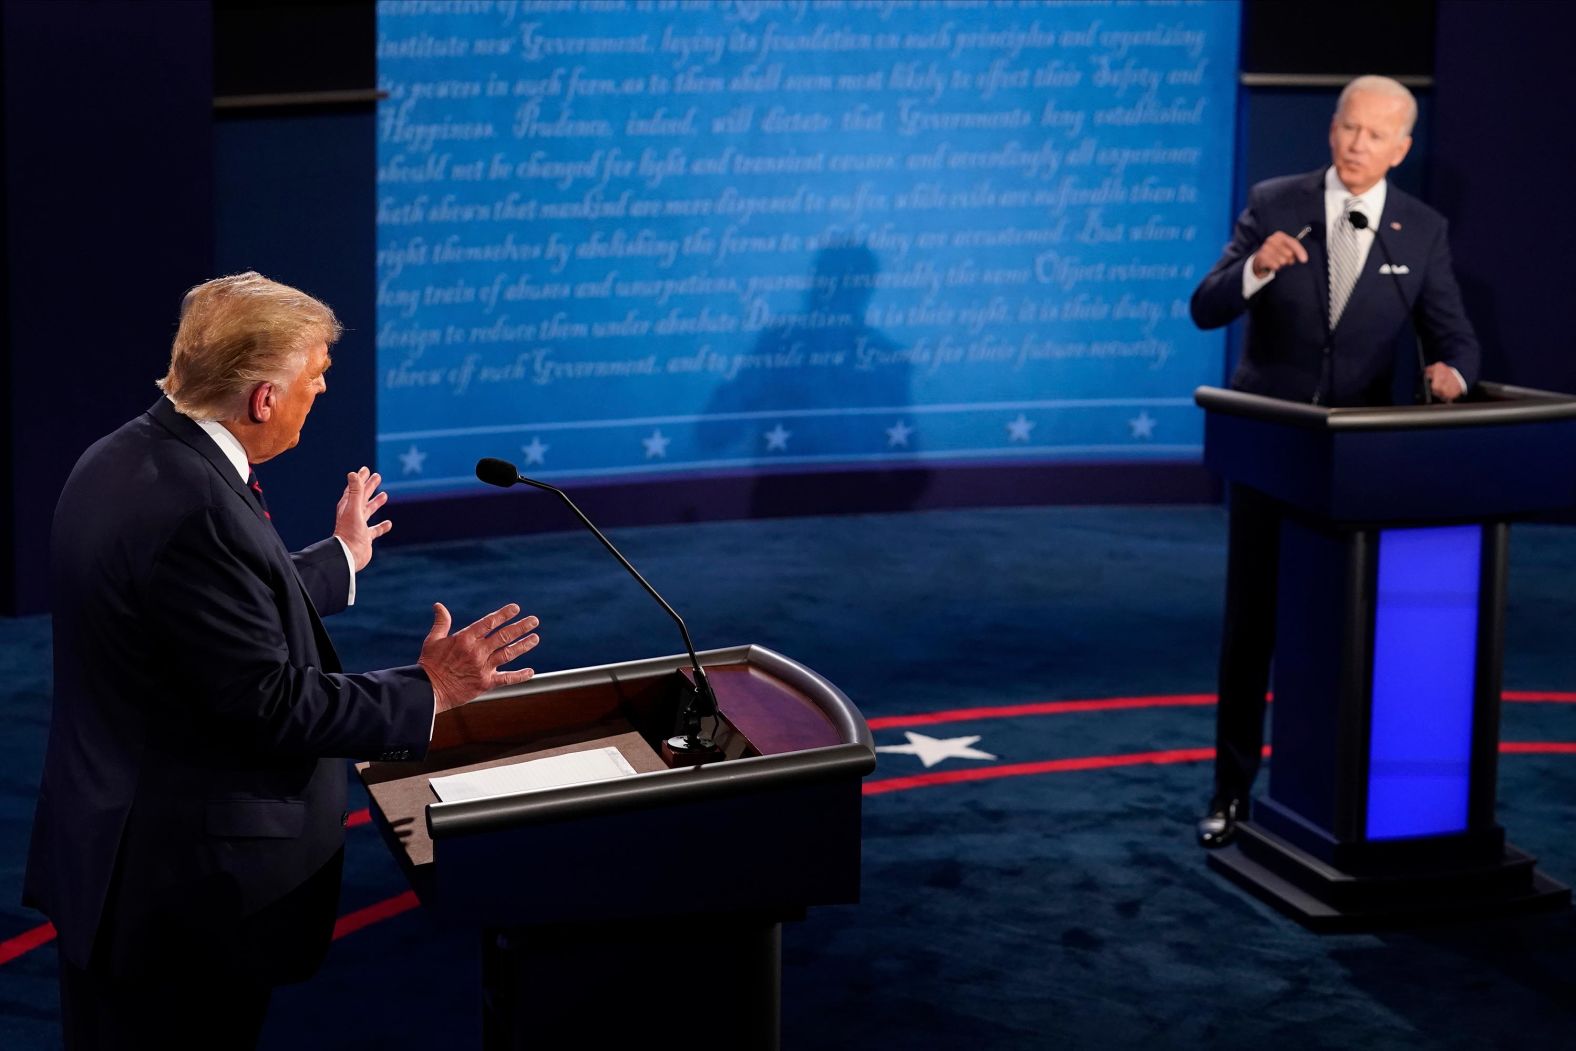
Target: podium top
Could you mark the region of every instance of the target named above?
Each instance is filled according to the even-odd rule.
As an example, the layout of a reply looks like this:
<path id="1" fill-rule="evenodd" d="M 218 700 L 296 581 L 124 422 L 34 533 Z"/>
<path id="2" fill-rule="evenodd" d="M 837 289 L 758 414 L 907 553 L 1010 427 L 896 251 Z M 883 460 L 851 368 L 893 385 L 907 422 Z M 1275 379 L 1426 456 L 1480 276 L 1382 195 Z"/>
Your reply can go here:
<path id="1" fill-rule="evenodd" d="M 1576 398 L 1566 394 L 1495 383 L 1480 383 L 1474 400 L 1447 404 L 1358 407 L 1325 407 L 1207 386 L 1195 389 L 1195 403 L 1206 410 L 1298 427 L 1334 431 L 1375 431 L 1379 430 L 1517 424 L 1576 419 Z"/>
<path id="2" fill-rule="evenodd" d="M 724 758 L 691 767 L 671 767 L 660 752 L 688 686 L 689 657 L 683 654 L 544 674 L 439 715 L 432 746 L 423 761 L 358 764 L 375 822 L 423 903 L 498 925 L 660 914 L 725 907 L 738 909 L 857 900 L 860 780 L 876 767 L 872 739 L 862 714 L 836 686 L 800 663 L 763 647 L 747 645 L 699 653 L 718 700 L 722 723 L 715 736 Z M 438 802 L 429 783 L 435 774 L 451 774 L 599 747 L 615 747 L 636 773 L 630 776 L 469 800 Z"/>
<path id="3" fill-rule="evenodd" d="M 1576 398 L 1557 393 L 1497 384 L 1480 384 L 1471 402 L 1417 406 L 1328 408 L 1209 387 L 1197 388 L 1194 400 L 1205 409 L 1205 465 L 1228 481 L 1253 488 L 1289 506 L 1333 522 L 1405 525 L 1492 520 L 1576 506 L 1576 460 L 1567 452 L 1576 442 Z"/>

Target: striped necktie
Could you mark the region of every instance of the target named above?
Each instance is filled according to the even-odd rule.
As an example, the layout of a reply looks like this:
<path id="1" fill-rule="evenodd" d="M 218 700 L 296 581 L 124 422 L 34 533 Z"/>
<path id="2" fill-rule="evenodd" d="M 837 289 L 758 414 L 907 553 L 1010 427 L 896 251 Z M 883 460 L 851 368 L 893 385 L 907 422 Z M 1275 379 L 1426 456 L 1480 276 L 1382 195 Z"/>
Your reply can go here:
<path id="1" fill-rule="evenodd" d="M 271 520 L 271 514 L 268 510 L 265 497 L 258 477 L 253 469 L 249 469 L 247 483 L 266 519 Z"/>
<path id="2" fill-rule="evenodd" d="M 1360 270 L 1361 249 L 1356 228 L 1350 223 L 1350 215 L 1360 202 L 1358 197 L 1348 197 L 1344 203 L 1342 216 L 1335 222 L 1330 241 L 1329 264 L 1329 327 L 1332 332 L 1337 325 L 1348 301 Z"/>

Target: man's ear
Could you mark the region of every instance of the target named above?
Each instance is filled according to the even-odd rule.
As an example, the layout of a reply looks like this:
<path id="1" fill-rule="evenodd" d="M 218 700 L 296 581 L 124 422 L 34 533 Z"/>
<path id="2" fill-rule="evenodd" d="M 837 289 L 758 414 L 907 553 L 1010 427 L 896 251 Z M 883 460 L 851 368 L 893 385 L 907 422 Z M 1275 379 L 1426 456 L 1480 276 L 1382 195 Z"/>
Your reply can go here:
<path id="1" fill-rule="evenodd" d="M 251 422 L 259 424 L 266 423 L 271 416 L 272 406 L 273 385 L 269 382 L 263 382 L 255 386 L 249 395 L 248 404 L 249 417 Z"/>

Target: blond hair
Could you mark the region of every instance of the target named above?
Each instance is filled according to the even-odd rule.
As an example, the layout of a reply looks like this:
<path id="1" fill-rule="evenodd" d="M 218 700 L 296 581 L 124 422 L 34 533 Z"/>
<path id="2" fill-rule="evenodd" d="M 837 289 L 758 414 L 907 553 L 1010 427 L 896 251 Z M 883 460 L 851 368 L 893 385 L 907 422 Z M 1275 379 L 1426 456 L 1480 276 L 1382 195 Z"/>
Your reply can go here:
<path id="1" fill-rule="evenodd" d="M 296 289 L 249 271 L 207 281 L 189 290 L 184 298 L 167 374 L 157 383 L 181 413 L 198 420 L 222 420 L 240 415 L 250 392 L 261 382 L 272 382 L 282 390 L 300 369 L 310 348 L 320 342 L 332 345 L 340 336 L 343 329 L 329 306 Z"/>
<path id="2" fill-rule="evenodd" d="M 1398 81 L 1388 77 L 1373 75 L 1364 75 L 1353 80 L 1344 87 L 1338 99 L 1335 113 L 1338 118 L 1350 96 L 1357 92 L 1366 92 L 1405 101 L 1407 108 L 1401 134 L 1403 138 L 1410 136 L 1416 121 L 1418 109 L 1415 97 L 1409 89 Z"/>

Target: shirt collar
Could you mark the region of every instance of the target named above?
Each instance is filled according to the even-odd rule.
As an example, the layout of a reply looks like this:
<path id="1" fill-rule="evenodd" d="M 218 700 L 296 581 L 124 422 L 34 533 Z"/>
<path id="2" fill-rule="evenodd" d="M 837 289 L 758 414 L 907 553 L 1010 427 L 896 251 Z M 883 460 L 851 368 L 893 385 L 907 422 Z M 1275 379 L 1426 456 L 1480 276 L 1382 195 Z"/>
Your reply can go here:
<path id="1" fill-rule="evenodd" d="M 1355 196 L 1359 203 L 1356 207 L 1369 217 L 1371 227 L 1377 224 L 1383 212 L 1387 196 L 1388 179 L 1382 179 L 1362 195 L 1353 195 L 1340 180 L 1332 164 L 1326 171 L 1324 182 L 1327 220 L 1332 222 L 1344 212 L 1344 204 L 1347 199 Z"/>
<path id="2" fill-rule="evenodd" d="M 244 484 L 250 476 L 251 470 L 248 457 L 244 448 L 236 437 L 218 421 L 203 421 L 193 420 L 196 424 L 212 439 L 235 469 Z"/>

